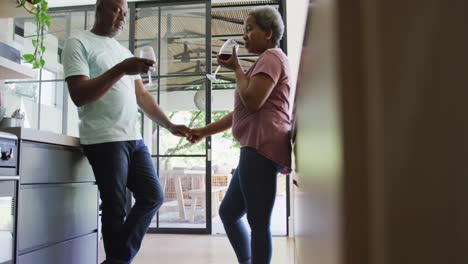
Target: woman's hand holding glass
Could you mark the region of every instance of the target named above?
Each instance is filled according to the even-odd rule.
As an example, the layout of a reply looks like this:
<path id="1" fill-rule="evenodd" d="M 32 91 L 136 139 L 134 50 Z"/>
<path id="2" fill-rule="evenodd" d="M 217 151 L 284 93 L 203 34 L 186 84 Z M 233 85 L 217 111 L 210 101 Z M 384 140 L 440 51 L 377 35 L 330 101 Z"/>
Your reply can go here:
<path id="1" fill-rule="evenodd" d="M 232 48 L 232 55 L 228 57 L 225 58 L 225 57 L 218 56 L 217 60 L 218 60 L 219 65 L 234 71 L 239 67 L 240 67 L 240 64 L 237 53 L 238 49 L 238 46 Z"/>
<path id="2" fill-rule="evenodd" d="M 232 56 L 234 50 L 236 53 L 236 60 L 237 58 L 237 52 L 239 45 L 233 40 L 231 39 L 227 39 L 221 47 L 218 53 L 218 63 L 220 59 L 224 61 L 225 60 L 229 60 Z M 222 65 L 218 65 L 214 73 L 212 74 L 207 74 L 206 77 L 211 81 L 214 83 L 218 83 L 219 81 L 220 80 L 216 78 L 216 76 L 218 72 Z"/>

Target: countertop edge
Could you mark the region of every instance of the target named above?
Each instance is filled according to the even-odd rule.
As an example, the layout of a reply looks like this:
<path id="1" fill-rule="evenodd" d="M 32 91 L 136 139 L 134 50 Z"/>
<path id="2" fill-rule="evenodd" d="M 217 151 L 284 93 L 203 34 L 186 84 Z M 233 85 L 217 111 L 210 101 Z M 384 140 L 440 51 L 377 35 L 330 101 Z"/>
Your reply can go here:
<path id="1" fill-rule="evenodd" d="M 0 131 L 13 134 L 17 136 L 19 140 L 24 140 L 37 142 L 51 144 L 66 146 L 75 147 L 80 147 L 80 143 L 79 138 L 55 133 L 46 131 L 41 131 L 34 129 L 18 127 L 10 127 L 8 128 L 0 127 Z"/>

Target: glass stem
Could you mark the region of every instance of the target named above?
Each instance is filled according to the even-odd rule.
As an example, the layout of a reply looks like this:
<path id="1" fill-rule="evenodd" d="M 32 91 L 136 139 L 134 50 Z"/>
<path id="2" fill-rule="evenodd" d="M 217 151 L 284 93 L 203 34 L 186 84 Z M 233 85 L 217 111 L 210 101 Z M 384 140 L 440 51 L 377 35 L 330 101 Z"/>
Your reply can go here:
<path id="1" fill-rule="evenodd" d="M 218 65 L 213 75 L 214 76 L 216 76 L 218 72 L 221 67 L 222 66 Z"/>
<path id="2" fill-rule="evenodd" d="M 148 71 L 148 84 L 151 84 L 152 83 L 151 72 L 152 71 Z"/>

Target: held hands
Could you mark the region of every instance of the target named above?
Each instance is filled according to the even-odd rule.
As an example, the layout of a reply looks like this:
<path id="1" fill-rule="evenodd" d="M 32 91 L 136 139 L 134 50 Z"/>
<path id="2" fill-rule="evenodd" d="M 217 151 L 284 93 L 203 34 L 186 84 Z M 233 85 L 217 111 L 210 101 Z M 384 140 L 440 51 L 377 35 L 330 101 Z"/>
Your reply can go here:
<path id="1" fill-rule="evenodd" d="M 209 135 L 205 132 L 204 128 L 199 128 L 191 129 L 184 125 L 180 125 L 172 124 L 168 127 L 168 129 L 174 136 L 185 137 L 187 140 L 193 144 L 195 144 L 199 142 L 203 139 Z"/>
<path id="2" fill-rule="evenodd" d="M 170 125 L 168 128 L 168 129 L 173 135 L 181 137 L 186 137 L 187 139 L 190 135 L 191 131 L 191 129 L 184 125 L 182 125 L 170 124 Z"/>
<path id="3" fill-rule="evenodd" d="M 236 70 L 239 66 L 240 68 L 240 63 L 238 58 L 237 51 L 236 47 L 233 47 L 232 54 L 227 60 L 220 59 L 220 57 L 217 58 L 219 64 L 224 67 L 232 70 Z"/>
<path id="4" fill-rule="evenodd" d="M 191 142 L 192 144 L 196 144 L 197 143 L 207 136 L 208 136 L 205 131 L 204 128 L 197 128 L 195 129 L 191 129 L 191 133 L 188 135 L 187 140 Z"/>
<path id="5" fill-rule="evenodd" d="M 121 70 L 123 72 L 127 75 L 134 75 L 144 73 L 146 73 L 153 70 L 153 65 L 156 63 L 152 60 L 134 57 L 132 57 L 124 60 L 117 65 Z"/>

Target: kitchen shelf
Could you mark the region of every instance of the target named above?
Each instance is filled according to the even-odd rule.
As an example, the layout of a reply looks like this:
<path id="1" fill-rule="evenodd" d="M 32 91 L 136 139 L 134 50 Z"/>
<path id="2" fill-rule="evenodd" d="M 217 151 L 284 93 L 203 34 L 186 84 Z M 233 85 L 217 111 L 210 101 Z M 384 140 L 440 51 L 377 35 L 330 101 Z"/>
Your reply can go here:
<path id="1" fill-rule="evenodd" d="M 35 77 L 35 74 L 33 70 L 25 66 L 12 61 L 2 57 L 0 57 L 0 80 L 13 79 L 30 79 Z"/>

